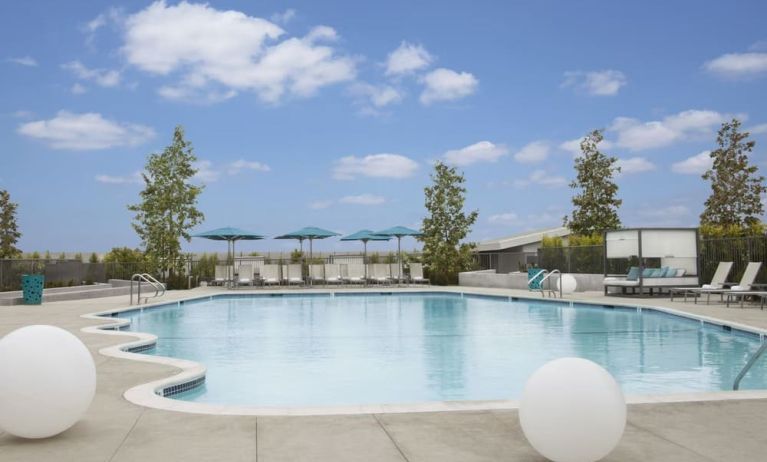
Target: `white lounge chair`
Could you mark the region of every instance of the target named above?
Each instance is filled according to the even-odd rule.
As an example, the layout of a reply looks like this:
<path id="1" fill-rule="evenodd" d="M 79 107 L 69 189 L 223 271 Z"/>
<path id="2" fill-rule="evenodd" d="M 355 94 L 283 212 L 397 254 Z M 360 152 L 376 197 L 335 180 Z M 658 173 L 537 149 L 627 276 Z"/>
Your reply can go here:
<path id="1" fill-rule="evenodd" d="M 391 270 L 389 264 L 383 264 L 377 263 L 372 265 L 372 274 L 369 275 L 369 278 L 372 282 L 380 284 L 387 284 L 391 282 Z"/>
<path id="2" fill-rule="evenodd" d="M 275 264 L 264 264 L 262 267 L 260 276 L 262 281 L 264 285 L 277 285 L 280 283 L 280 279 L 279 274 L 280 266 Z"/>
<path id="3" fill-rule="evenodd" d="M 350 283 L 357 283 L 361 284 L 365 283 L 364 267 L 363 264 L 355 263 L 351 263 L 346 265 L 347 270 L 346 275 L 344 278 L 344 281 Z"/>
<path id="4" fill-rule="evenodd" d="M 228 275 L 230 266 L 226 265 L 215 265 L 215 277 L 211 284 L 216 285 L 224 285 L 229 279 Z"/>
<path id="5" fill-rule="evenodd" d="M 341 273 L 341 268 L 339 264 L 324 264 L 324 279 L 326 284 L 339 284 L 343 283 L 343 279 Z"/>
<path id="6" fill-rule="evenodd" d="M 409 263 L 410 271 L 410 276 L 409 280 L 413 283 L 421 283 L 430 284 L 429 278 L 424 278 L 423 273 L 423 265 L 420 263 Z"/>
<path id="7" fill-rule="evenodd" d="M 706 289 L 702 288 L 689 290 L 692 294 L 706 294 L 707 299 L 707 303 L 710 303 L 710 294 L 719 294 L 723 297 L 727 295 L 728 299 L 734 295 L 743 295 L 747 292 L 752 291 L 752 287 L 762 265 L 762 262 L 749 262 L 738 285 L 733 286 L 728 289 Z M 697 303 L 697 297 L 693 300 Z"/>
<path id="8" fill-rule="evenodd" d="M 288 265 L 282 265 L 282 281 L 289 285 L 294 284 L 299 284 L 299 285 L 304 283 L 301 264 L 290 264 Z"/>
<path id="9" fill-rule="evenodd" d="M 705 284 L 698 288 L 680 287 L 669 288 L 671 299 L 672 302 L 674 299 L 674 294 L 683 294 L 685 303 L 687 300 L 687 295 L 696 289 L 723 289 L 734 262 L 720 262 L 711 280 L 710 284 Z"/>
<path id="10" fill-rule="evenodd" d="M 236 285 L 253 285 L 253 269 L 252 265 L 248 264 L 240 264 L 238 271 L 238 275 L 236 281 Z"/>
<path id="11" fill-rule="evenodd" d="M 391 276 L 392 281 L 398 283 L 400 282 L 401 276 L 400 267 L 399 263 L 395 262 L 389 264 L 390 268 Z"/>
<path id="12" fill-rule="evenodd" d="M 310 264 L 309 267 L 309 277 L 312 282 L 325 282 L 325 265 L 321 264 Z"/>

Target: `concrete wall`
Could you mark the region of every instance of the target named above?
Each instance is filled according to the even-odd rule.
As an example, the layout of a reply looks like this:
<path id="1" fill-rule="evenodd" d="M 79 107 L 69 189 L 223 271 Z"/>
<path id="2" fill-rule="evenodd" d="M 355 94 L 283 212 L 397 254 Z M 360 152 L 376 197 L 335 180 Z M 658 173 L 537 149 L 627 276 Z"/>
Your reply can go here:
<path id="1" fill-rule="evenodd" d="M 527 273 L 519 273 L 496 274 L 494 270 L 483 270 L 485 271 L 464 272 L 459 274 L 459 285 L 470 287 L 507 288 L 514 289 L 527 289 Z M 593 291 L 603 291 L 603 287 L 602 282 L 605 275 L 599 274 L 572 274 L 575 278 L 577 282 L 577 287 L 576 292 Z M 551 279 L 555 287 L 558 280 L 558 275 L 554 275 Z"/>

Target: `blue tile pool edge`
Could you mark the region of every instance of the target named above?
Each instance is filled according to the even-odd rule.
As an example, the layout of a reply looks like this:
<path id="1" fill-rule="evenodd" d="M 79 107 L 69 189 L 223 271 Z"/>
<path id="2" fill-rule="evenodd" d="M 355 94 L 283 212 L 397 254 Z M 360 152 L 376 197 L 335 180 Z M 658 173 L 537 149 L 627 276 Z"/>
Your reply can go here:
<path id="1" fill-rule="evenodd" d="M 192 363 L 195 362 L 178 358 L 147 355 L 142 353 L 155 347 L 157 338 L 154 334 L 124 331 L 120 329 L 127 326 L 131 323 L 119 315 L 182 305 L 191 302 L 209 301 L 214 299 L 261 298 L 287 297 L 291 298 L 314 297 L 327 297 L 424 295 L 453 296 L 464 298 L 498 300 L 510 302 L 522 300 L 546 304 L 568 306 L 575 309 L 578 305 L 614 310 L 624 310 L 641 312 L 645 310 L 668 316 L 722 329 L 730 333 L 752 337 L 764 342 L 767 335 L 767 330 L 741 325 L 735 327 L 725 321 L 678 311 L 663 307 L 616 304 L 609 305 L 586 301 L 568 301 L 527 296 L 473 293 L 468 291 L 420 290 L 416 291 L 369 291 L 294 293 L 242 293 L 236 294 L 222 293 L 187 298 L 171 302 L 161 302 L 141 307 L 128 307 L 116 310 L 109 310 L 83 315 L 83 317 L 101 320 L 119 320 L 118 322 L 92 327 L 95 332 L 113 331 L 119 335 L 139 336 L 144 335 L 153 340 L 134 341 L 114 346 L 121 352 L 143 357 L 142 361 L 170 363 L 182 368 L 175 362 Z M 205 382 L 205 367 L 200 374 L 187 375 L 183 380 L 177 380 L 181 374 L 157 381 L 158 386 L 152 390 L 152 394 L 164 400 L 180 402 L 169 397 L 202 386 Z M 423 412 L 434 412 L 432 407 L 419 404 L 415 408 L 422 408 Z M 194 407 L 210 407 L 206 404 L 184 401 Z M 715 395 L 733 392 L 711 392 L 700 395 Z M 653 401 L 657 401 L 657 397 L 662 395 L 654 395 Z M 218 409 L 223 407 L 217 405 L 211 407 Z M 128 359 L 139 359 L 134 356 Z M 385 407 L 397 407 L 389 405 Z"/>

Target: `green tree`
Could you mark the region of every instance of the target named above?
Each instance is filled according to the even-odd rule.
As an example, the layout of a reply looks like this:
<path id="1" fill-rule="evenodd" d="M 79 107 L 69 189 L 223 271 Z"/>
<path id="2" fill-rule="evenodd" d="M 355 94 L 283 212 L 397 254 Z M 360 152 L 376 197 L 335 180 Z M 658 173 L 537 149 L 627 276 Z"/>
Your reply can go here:
<path id="1" fill-rule="evenodd" d="M 65 259 L 66 261 L 66 256 L 65 252 L 61 252 L 59 255 L 58 260 L 64 261 Z"/>
<path id="2" fill-rule="evenodd" d="M 598 144 L 604 139 L 600 130 L 595 130 L 584 138 L 580 145 L 582 153 L 575 161 L 576 179 L 570 183 L 570 187 L 580 191 L 572 197 L 573 208 L 572 217 L 564 217 L 564 225 L 568 227 L 573 234 L 579 235 L 590 236 L 605 230 L 621 228 L 621 223 L 617 211 L 622 202 L 617 196 L 618 186 L 613 180 L 614 173 L 620 173 L 620 167 L 616 166 L 617 158 L 608 156 L 601 152 L 598 148 Z"/>
<path id="3" fill-rule="evenodd" d="M 51 260 L 51 255 L 50 251 L 46 250 L 44 254 L 43 260 L 47 261 Z"/>
<path id="4" fill-rule="evenodd" d="M 0 190 L 0 258 L 15 258 L 20 256 L 22 252 L 15 246 L 21 236 L 16 220 L 16 215 L 18 204 L 10 201 L 10 195 L 7 190 Z"/>
<path id="5" fill-rule="evenodd" d="M 707 226 L 748 228 L 761 223 L 760 218 L 764 211 L 761 196 L 767 189 L 764 184 L 765 178 L 758 174 L 758 167 L 749 163 L 749 156 L 756 143 L 748 140 L 750 133 L 739 131 L 741 122 L 734 118 L 729 122 L 723 123 L 717 135 L 717 149 L 711 151 L 712 167 L 703 174 L 702 178 L 711 182 L 711 193 L 705 203 L 705 208 L 700 217 L 702 225 Z"/>
<path id="6" fill-rule="evenodd" d="M 99 263 L 99 259 L 98 255 L 94 252 L 92 252 L 89 258 L 89 263 Z"/>
<path id="7" fill-rule="evenodd" d="M 478 216 L 478 211 L 473 211 L 467 214 L 463 211 L 466 192 L 464 175 L 458 173 L 454 167 L 449 167 L 441 162 L 437 162 L 431 175 L 432 184 L 425 188 L 425 205 L 428 215 L 424 218 L 422 228 L 423 234 L 419 239 L 424 242 L 423 253 L 423 262 L 428 270 L 431 282 L 438 284 L 456 284 L 458 279 L 458 273 L 473 268 L 474 262 L 473 254 L 474 244 L 461 242 L 469 233 Z"/>
<path id="8" fill-rule="evenodd" d="M 197 208 L 197 199 L 203 188 L 189 183 L 197 171 L 192 165 L 196 160 L 191 144 L 185 140 L 183 128 L 179 126 L 174 129 L 173 142 L 160 154 L 154 153 L 149 156 L 143 177 L 145 188 L 140 194 L 141 203 L 129 206 L 129 210 L 136 212 L 133 227 L 141 239 L 147 256 L 167 279 L 183 271 L 184 263 L 181 258 L 181 238 L 190 241 L 191 237 L 189 231 L 204 220 L 204 215 Z"/>

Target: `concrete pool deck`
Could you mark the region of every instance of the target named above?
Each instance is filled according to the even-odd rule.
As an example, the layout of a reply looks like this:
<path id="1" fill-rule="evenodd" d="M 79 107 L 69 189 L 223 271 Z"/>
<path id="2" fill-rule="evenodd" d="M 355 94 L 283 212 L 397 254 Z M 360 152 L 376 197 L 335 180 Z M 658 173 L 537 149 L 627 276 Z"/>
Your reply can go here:
<path id="1" fill-rule="evenodd" d="M 128 338 L 81 332 L 83 327 L 102 324 L 96 320 L 81 318 L 83 314 L 127 307 L 128 296 L 89 300 L 53 302 L 38 306 L 15 306 L 0 308 L 0 336 L 28 324 L 52 324 L 67 329 L 82 339 L 93 353 L 98 375 L 97 394 L 86 416 L 70 430 L 47 440 L 24 440 L 0 433 L 0 461 L 37 461 L 60 460 L 85 461 L 208 461 L 292 461 L 297 460 L 326 461 L 498 461 L 543 461 L 528 444 L 518 425 L 517 411 L 505 409 L 443 412 L 320 416 L 227 416 L 180 413 L 137 406 L 124 399 L 122 394 L 132 387 L 177 373 L 179 369 L 170 366 L 102 356 L 98 351 L 108 346 L 127 342 Z M 618 448 L 605 460 L 622 461 L 672 460 L 676 461 L 757 460 L 767 454 L 767 399 L 639 404 L 630 405 L 626 432 Z M 724 321 L 767 329 L 767 312 L 754 308 L 726 308 L 722 305 L 698 305 L 662 299 L 638 299 L 611 297 L 588 293 L 565 297 L 569 299 L 617 305 L 622 303 L 657 306 L 720 319 Z M 530 297 L 529 292 L 503 289 L 447 288 L 452 291 Z M 167 301 L 222 292 L 214 287 L 168 293 L 162 300 Z"/>

